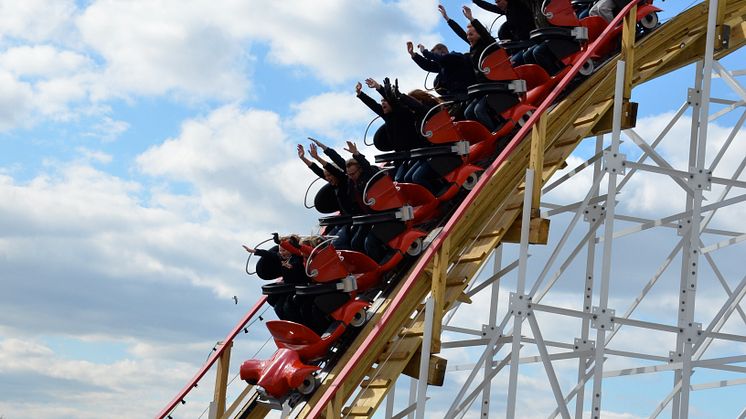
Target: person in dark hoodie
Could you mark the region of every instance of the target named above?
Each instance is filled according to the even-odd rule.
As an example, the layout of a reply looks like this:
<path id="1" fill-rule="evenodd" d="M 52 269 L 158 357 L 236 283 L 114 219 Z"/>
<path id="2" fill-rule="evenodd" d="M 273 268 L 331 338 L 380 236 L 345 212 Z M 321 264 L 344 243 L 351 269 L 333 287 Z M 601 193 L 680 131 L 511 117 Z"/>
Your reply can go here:
<path id="1" fill-rule="evenodd" d="M 358 82 L 355 88 L 357 97 L 385 121 L 378 129 L 374 136 L 374 144 L 380 151 L 406 151 L 416 148 L 428 146 L 429 144 L 420 134 L 416 115 L 412 108 L 416 101 L 412 102 L 407 98 L 398 97 L 393 93 L 391 88 L 387 89 L 372 78 L 368 78 L 365 82 L 369 88 L 375 89 L 382 97 L 380 104 L 362 91 L 362 84 Z M 398 161 L 394 167 L 394 180 L 402 181 L 410 167 L 406 161 Z M 389 86 L 388 79 L 384 83 Z"/>
<path id="2" fill-rule="evenodd" d="M 475 5 L 483 9 L 500 15 L 504 15 L 506 20 L 501 26 L 498 31 L 498 38 L 503 41 L 509 40 L 516 41 L 524 41 L 529 40 L 531 31 L 536 28 L 536 25 L 533 13 L 524 3 L 519 0 L 496 0 L 494 3 L 483 0 L 472 0 Z"/>
<path id="3" fill-rule="evenodd" d="M 481 70 L 480 63 L 480 59 L 482 54 L 486 48 L 492 45 L 495 41 L 491 34 L 482 24 L 479 20 L 473 17 L 471 9 L 467 6 L 463 6 L 463 10 L 464 16 L 470 21 L 465 32 L 455 21 L 448 17 L 444 7 L 440 4 L 438 8 L 451 29 L 460 37 L 466 41 L 470 46 L 469 54 L 471 59 L 473 69 L 477 83 L 489 82 Z M 492 116 L 488 105 L 486 96 L 481 96 L 473 99 L 467 106 L 463 114 L 467 119 L 476 120 L 483 124 L 488 130 L 494 131 L 497 125 Z"/>
<path id="4" fill-rule="evenodd" d="M 475 84 L 475 78 L 469 56 L 458 52 L 451 51 L 444 45 L 440 43 L 435 45 L 431 50 L 427 50 L 422 44 L 418 44 L 419 54 L 415 52 L 413 43 L 407 41 L 407 51 L 418 66 L 427 72 L 437 73 L 434 82 L 434 88 L 438 94 L 450 100 L 456 100 L 465 97 L 469 85 Z"/>
<path id="5" fill-rule="evenodd" d="M 322 167 L 305 157 L 305 151 L 302 145 L 298 144 L 297 147 L 299 158 L 320 178 L 326 180 L 329 186 L 333 191 L 340 214 L 352 216 L 364 213 L 364 211 L 354 202 L 350 200 L 347 194 L 347 185 L 349 180 L 345 172 L 341 167 L 345 167 L 345 160 L 333 149 L 327 146 L 315 139 L 308 137 L 313 143 L 309 145 L 311 157 L 315 159 Z M 336 249 L 351 249 L 350 241 L 353 228 L 351 224 L 335 225 L 326 232 L 329 235 L 338 237 L 332 241 Z M 318 153 L 318 148 L 322 149 L 325 155 L 331 159 L 332 163 L 325 161 Z"/>

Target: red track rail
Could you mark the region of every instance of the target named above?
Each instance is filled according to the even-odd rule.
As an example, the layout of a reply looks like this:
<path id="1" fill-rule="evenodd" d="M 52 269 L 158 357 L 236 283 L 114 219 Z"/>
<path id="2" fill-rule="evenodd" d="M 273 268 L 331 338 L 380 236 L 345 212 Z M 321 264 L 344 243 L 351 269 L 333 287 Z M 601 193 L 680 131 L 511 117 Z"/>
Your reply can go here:
<path id="1" fill-rule="evenodd" d="M 232 342 L 238 334 L 260 309 L 264 304 L 266 300 L 266 296 L 262 295 L 258 301 L 249 311 L 226 337 L 223 341 L 223 345 L 213 353 L 209 359 L 195 375 L 192 379 L 156 417 L 158 419 L 162 419 L 168 415 L 180 401 L 184 400 L 187 394 L 196 386 L 199 381 L 219 358 L 224 352 L 226 347 L 225 343 Z"/>
<path id="2" fill-rule="evenodd" d="M 328 389 L 311 409 L 307 417 L 316 419 L 321 415 L 325 406 L 330 402 L 342 384 L 348 377 L 361 357 L 374 341 L 378 339 L 390 319 L 406 297 L 416 280 L 440 248 L 444 240 L 452 231 L 481 191 L 485 186 L 487 179 L 491 178 L 497 169 L 515 149 L 540 117 L 556 99 L 576 75 L 584 63 L 610 34 L 612 29 L 627 15 L 636 2 L 631 2 L 614 18 L 598 38 L 589 47 L 576 62 L 558 85 L 534 112 L 527 122 L 518 132 L 498 157 L 486 170 L 475 187 L 467 196 L 446 224 L 442 231 L 418 260 L 412 272 L 407 278 L 400 291 L 394 298 L 384 314 L 355 352 L 350 360 L 335 377 Z"/>

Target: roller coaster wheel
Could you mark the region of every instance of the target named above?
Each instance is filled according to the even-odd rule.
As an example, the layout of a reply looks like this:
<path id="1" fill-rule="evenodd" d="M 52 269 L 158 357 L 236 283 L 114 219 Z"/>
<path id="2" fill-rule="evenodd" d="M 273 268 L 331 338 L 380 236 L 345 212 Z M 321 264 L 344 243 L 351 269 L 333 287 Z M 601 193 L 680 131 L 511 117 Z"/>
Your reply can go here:
<path id="1" fill-rule="evenodd" d="M 582 67 L 580 68 L 579 73 L 580 74 L 584 76 L 590 76 L 595 70 L 595 64 L 592 59 L 589 58 L 584 62 Z"/>
<path id="2" fill-rule="evenodd" d="M 353 327 L 360 327 L 364 325 L 367 319 L 367 313 L 365 309 L 361 309 L 361 310 L 357 312 L 349 324 Z"/>
<path id="3" fill-rule="evenodd" d="M 423 248 L 423 239 L 421 238 L 417 238 L 409 247 L 407 250 L 407 254 L 411 256 L 417 256 L 422 252 Z"/>
<path id="4" fill-rule="evenodd" d="M 475 173 L 470 174 L 469 176 L 463 184 L 463 188 L 468 191 L 472 190 L 476 185 L 479 179 L 479 174 L 475 172 Z"/>
<path id="5" fill-rule="evenodd" d="M 317 387 L 318 387 L 319 381 L 315 374 L 311 373 L 306 377 L 301 385 L 297 389 L 300 394 L 304 395 L 308 395 L 312 394 Z"/>
<path id="6" fill-rule="evenodd" d="M 644 16 L 639 22 L 639 24 L 644 30 L 649 31 L 653 29 L 658 26 L 659 22 L 659 18 L 657 12 L 653 12 Z"/>

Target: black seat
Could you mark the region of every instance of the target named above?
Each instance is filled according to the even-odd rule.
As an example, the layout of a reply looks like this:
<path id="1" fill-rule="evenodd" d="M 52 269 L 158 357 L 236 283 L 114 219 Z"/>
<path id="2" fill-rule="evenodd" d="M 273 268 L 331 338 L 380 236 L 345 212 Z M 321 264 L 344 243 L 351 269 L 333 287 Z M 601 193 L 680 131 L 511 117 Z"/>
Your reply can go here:
<path id="1" fill-rule="evenodd" d="M 316 210 L 323 214 L 327 214 L 332 213 L 339 211 L 339 206 L 334 189 L 332 185 L 327 182 L 316 194 L 314 200 L 314 206 Z"/>
<path id="2" fill-rule="evenodd" d="M 530 39 L 537 44 L 545 44 L 557 59 L 562 59 L 570 55 L 579 51 L 581 46 L 581 42 L 587 40 L 587 31 L 584 31 L 584 28 L 554 27 L 547 27 L 531 31 Z"/>

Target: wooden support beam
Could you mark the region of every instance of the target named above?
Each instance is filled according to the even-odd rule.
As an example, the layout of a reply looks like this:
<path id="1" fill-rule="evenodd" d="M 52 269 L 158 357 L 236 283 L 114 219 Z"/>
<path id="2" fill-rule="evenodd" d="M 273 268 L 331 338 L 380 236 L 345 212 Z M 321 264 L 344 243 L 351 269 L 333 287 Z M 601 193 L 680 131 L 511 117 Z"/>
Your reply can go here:
<path id="1" fill-rule="evenodd" d="M 631 97 L 631 93 L 633 85 L 634 60 L 636 28 L 637 5 L 634 5 L 623 19 L 621 59 L 625 61 L 626 65 L 625 69 L 623 93 L 624 100 L 628 101 Z"/>
<path id="2" fill-rule="evenodd" d="M 549 230 L 550 220 L 537 217 L 530 219 L 529 244 L 547 244 Z M 521 227 L 521 220 L 517 219 L 507 231 L 502 240 L 503 242 L 512 243 L 520 243 Z"/>
<path id="3" fill-rule="evenodd" d="M 621 124 L 622 130 L 636 127 L 636 122 L 638 110 L 638 102 L 624 101 L 622 105 Z M 590 130 L 591 135 L 596 136 L 611 133 L 612 129 L 613 116 L 613 108 L 609 108 L 601 117 L 593 127 L 591 131 Z"/>
<path id="4" fill-rule="evenodd" d="M 230 341 L 226 343 L 218 343 L 221 345 L 225 345 L 225 349 L 219 359 L 217 365 L 213 403 L 214 412 L 213 410 L 214 417 L 222 417 L 226 409 L 226 398 L 230 359 L 231 350 L 233 343 Z"/>
<path id="5" fill-rule="evenodd" d="M 541 191 L 543 180 L 542 178 L 546 136 L 547 122 L 548 117 L 544 115 L 539 120 L 532 131 L 530 155 L 530 168 L 534 170 L 533 191 L 531 191 L 532 195 L 532 210 L 538 210 L 540 205 Z"/>
<path id="6" fill-rule="evenodd" d="M 447 363 L 447 359 L 435 355 L 431 355 L 429 360 L 428 371 L 428 385 L 443 386 Z M 402 372 L 406 375 L 413 378 L 419 378 L 419 367 L 421 355 L 421 352 L 418 351 L 410 360 Z"/>
<path id="7" fill-rule="evenodd" d="M 432 296 L 434 300 L 432 343 L 426 342 L 423 344 L 431 344 L 431 353 L 440 353 L 442 321 L 444 310 L 446 304 L 445 297 L 447 277 L 450 255 L 450 238 L 446 238 L 437 254 L 435 255 L 432 282 Z"/>

